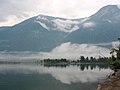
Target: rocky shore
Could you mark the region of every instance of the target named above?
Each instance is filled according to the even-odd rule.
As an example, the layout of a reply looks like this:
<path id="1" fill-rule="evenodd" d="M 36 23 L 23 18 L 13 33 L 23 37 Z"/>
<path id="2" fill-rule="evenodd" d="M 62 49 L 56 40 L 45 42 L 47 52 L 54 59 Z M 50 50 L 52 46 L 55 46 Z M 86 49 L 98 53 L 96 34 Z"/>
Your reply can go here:
<path id="1" fill-rule="evenodd" d="M 100 86 L 99 84 L 97 90 L 120 90 L 120 69 L 114 74 L 116 75 L 109 75 L 109 77 L 102 83 L 101 84 Z"/>

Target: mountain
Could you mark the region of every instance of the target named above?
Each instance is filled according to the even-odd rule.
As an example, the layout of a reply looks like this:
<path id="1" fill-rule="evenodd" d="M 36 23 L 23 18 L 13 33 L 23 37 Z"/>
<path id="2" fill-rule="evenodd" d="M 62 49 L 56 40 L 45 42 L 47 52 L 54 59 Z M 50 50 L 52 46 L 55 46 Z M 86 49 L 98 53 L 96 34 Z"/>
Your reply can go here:
<path id="1" fill-rule="evenodd" d="M 0 47 L 1 51 L 5 50 L 10 51 L 48 51 L 52 49 L 50 48 L 53 48 L 58 45 L 61 41 L 64 34 L 63 32 L 55 31 L 56 30 L 52 31 L 47 30 L 47 29 L 37 22 L 36 23 L 36 18 L 37 18 L 39 17 L 35 17 L 28 19 L 23 22 L 9 28 L 5 29 L 1 31 L 0 32 L 0 42 L 1 40 Z"/>
<path id="2" fill-rule="evenodd" d="M 67 37 L 66 38 L 65 42 L 66 42 L 70 41 L 68 42 L 79 43 L 102 43 L 115 41 L 120 35 L 120 9 L 119 10 L 118 6 L 114 5 L 110 5 L 106 6 L 99 10 L 98 12 L 91 16 L 87 18 L 86 19 L 81 25 L 80 23 L 80 28 L 77 30 L 73 32 Z"/>
<path id="3" fill-rule="evenodd" d="M 107 6 L 106 6 L 102 8 L 96 13 L 94 15 L 90 16 L 91 19 L 95 21 L 100 21 L 98 22 L 103 21 L 113 22 L 111 23 L 119 22 L 120 20 L 120 10 L 119 6 L 115 5 L 109 5 Z"/>
<path id="4" fill-rule="evenodd" d="M 50 51 L 54 48 L 64 43 L 68 42 L 81 44 L 85 43 L 86 44 L 96 44 L 101 43 L 112 42 L 116 40 L 120 35 L 120 10 L 118 6 L 116 5 L 108 5 L 99 10 L 98 12 L 91 16 L 86 18 L 76 19 L 67 19 L 56 17 L 41 15 L 33 17 L 22 22 L 13 26 L 9 27 L 1 27 L 0 30 L 0 51 L 42 51 L 46 52 Z M 108 47 L 110 46 L 106 46 L 104 47 Z"/>
<path id="5" fill-rule="evenodd" d="M 8 26 L 2 26 L 4 27 L 0 27 L 0 31 L 6 29 L 10 27 Z"/>

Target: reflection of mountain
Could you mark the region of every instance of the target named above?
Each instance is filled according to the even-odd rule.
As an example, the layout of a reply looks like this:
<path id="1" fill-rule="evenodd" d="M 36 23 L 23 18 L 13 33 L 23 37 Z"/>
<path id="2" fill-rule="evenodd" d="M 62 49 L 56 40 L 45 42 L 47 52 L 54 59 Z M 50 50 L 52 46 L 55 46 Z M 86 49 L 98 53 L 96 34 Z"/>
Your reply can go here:
<path id="1" fill-rule="evenodd" d="M 91 44 L 92 43 L 101 43 L 112 42 L 117 39 L 120 35 L 120 13 L 120 9 L 115 5 L 108 5 L 110 6 L 106 6 L 99 10 L 98 12 L 91 16 L 87 18 L 77 19 L 72 20 L 55 17 L 41 15 L 31 18 L 20 23 L 14 26 L 10 27 L 1 27 L 0 30 L 0 51 L 44 51 L 50 51 L 54 48 L 63 43 L 69 42 L 74 43 L 80 44 L 83 43 Z M 111 46 L 111 44 L 107 45 L 105 47 Z M 104 45 L 99 45 L 102 46 Z"/>

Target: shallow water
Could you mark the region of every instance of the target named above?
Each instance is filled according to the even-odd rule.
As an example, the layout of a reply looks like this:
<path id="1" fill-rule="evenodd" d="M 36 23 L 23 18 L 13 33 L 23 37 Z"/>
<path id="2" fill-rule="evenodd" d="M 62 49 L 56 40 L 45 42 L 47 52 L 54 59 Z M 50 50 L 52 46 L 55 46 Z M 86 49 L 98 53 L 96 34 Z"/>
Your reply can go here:
<path id="1" fill-rule="evenodd" d="M 27 65 L 17 64 L 19 65 L 13 64 L 15 65 L 0 65 L 0 90 L 95 90 L 97 87 L 98 83 L 99 83 L 105 79 L 111 72 L 111 71 L 108 66 L 104 68 L 102 64 L 102 66 L 92 65 L 84 65 L 76 66 L 78 65 L 60 66 L 47 66 L 35 64 L 31 64 Z"/>

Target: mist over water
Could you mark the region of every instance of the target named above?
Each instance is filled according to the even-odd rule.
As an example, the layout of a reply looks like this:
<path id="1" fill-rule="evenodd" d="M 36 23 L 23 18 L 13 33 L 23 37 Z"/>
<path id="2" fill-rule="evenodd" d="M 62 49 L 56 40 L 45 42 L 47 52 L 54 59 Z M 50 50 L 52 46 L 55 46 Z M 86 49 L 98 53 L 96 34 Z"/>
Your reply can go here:
<path id="1" fill-rule="evenodd" d="M 62 43 L 62 44 L 56 47 L 52 50 L 49 52 L 40 52 L 24 51 L 12 51 L 8 52 L 6 51 L 0 52 L 0 59 L 41 59 L 39 60 L 44 59 L 50 58 L 53 59 L 59 59 L 63 58 L 70 59 L 70 60 L 75 59 L 75 60 L 79 59 L 80 56 L 90 57 L 92 56 L 97 58 L 100 57 L 108 57 L 111 55 L 109 54 L 110 50 L 109 49 L 104 47 L 100 47 L 99 45 L 107 45 L 112 43 L 106 43 L 90 44 L 77 44 L 69 42 L 65 42 L 67 43 Z"/>

